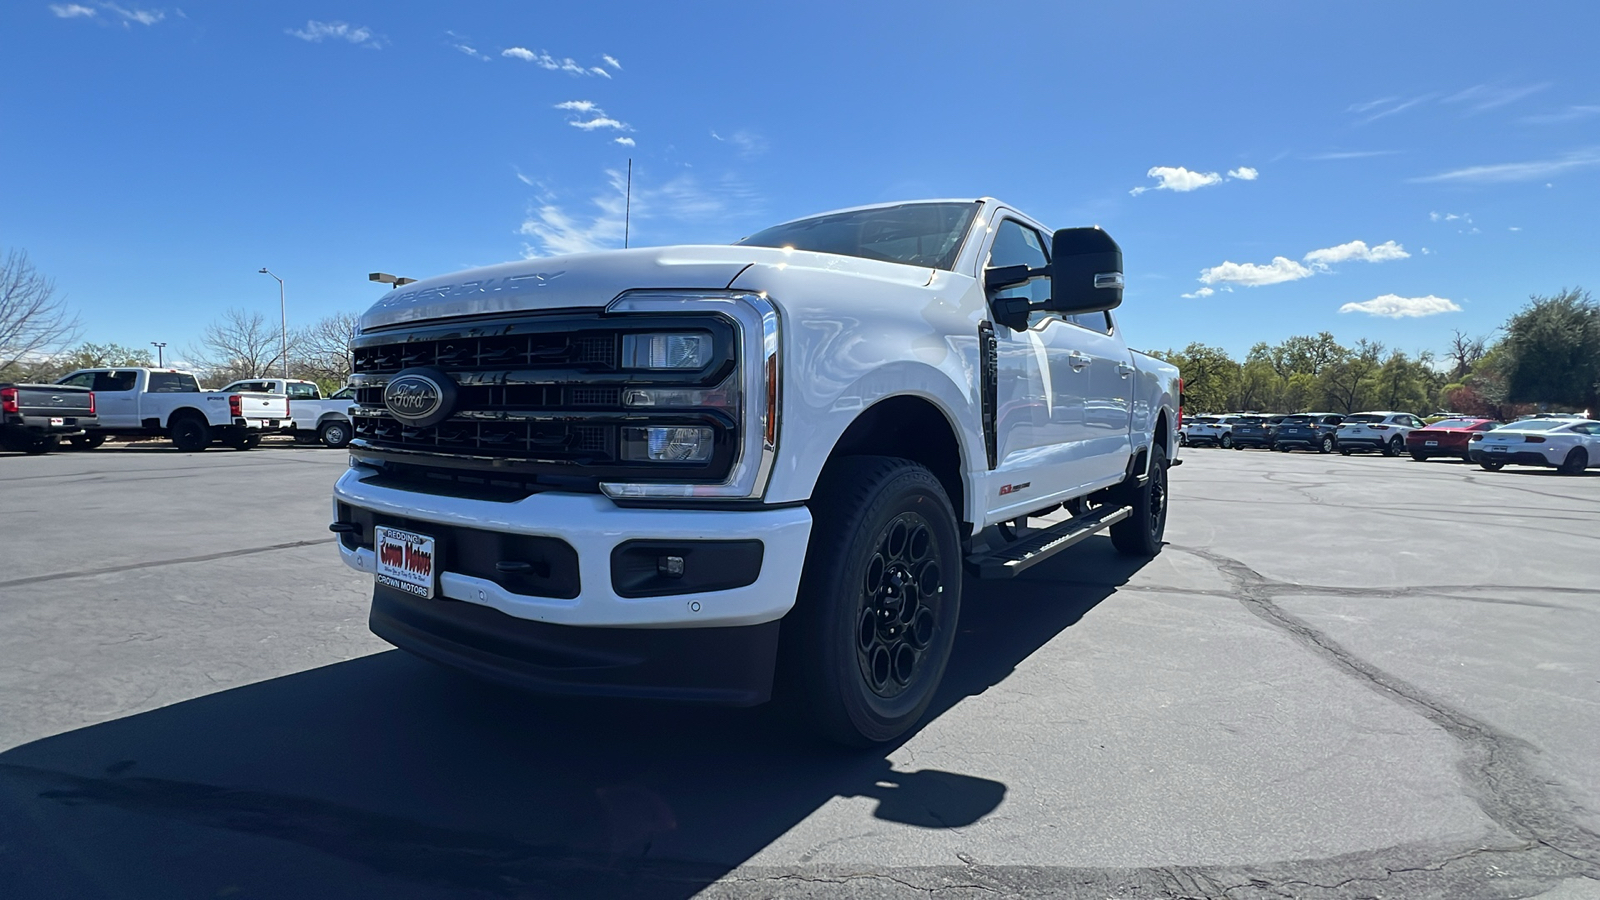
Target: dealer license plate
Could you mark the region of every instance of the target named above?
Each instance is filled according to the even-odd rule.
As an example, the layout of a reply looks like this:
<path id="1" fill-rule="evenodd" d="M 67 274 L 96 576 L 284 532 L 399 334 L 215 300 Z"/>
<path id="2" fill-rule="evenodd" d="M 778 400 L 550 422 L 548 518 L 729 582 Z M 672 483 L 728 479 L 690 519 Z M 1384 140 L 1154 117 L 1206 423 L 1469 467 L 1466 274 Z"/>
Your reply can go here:
<path id="1" fill-rule="evenodd" d="M 1439 445 L 1436 440 L 1429 440 L 1425 441 L 1425 445 L 1430 447 Z"/>
<path id="2" fill-rule="evenodd" d="M 64 425 L 64 417 L 51 417 L 48 422 L 52 426 L 60 426 Z"/>
<path id="3" fill-rule="evenodd" d="M 1489 448 L 1490 452 L 1497 453 L 1505 453 L 1507 449 L 1505 446 L 1493 446 Z"/>
<path id="4" fill-rule="evenodd" d="M 383 526 L 375 528 L 375 543 L 377 560 L 375 578 L 379 584 L 427 599 L 434 597 L 436 592 L 436 558 L 434 537 L 410 531 Z"/>

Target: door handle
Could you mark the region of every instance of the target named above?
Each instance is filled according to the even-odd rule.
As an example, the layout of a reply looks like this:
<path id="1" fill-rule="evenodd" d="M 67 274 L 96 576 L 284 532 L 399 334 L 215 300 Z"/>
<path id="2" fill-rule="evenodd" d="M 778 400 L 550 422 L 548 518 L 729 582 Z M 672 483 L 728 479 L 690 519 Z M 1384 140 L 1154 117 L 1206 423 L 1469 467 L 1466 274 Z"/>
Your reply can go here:
<path id="1" fill-rule="evenodd" d="M 1092 358 L 1076 351 L 1071 351 L 1068 356 L 1070 366 L 1075 370 L 1080 370 L 1088 365 L 1092 362 Z"/>
<path id="2" fill-rule="evenodd" d="M 1118 365 L 1118 371 L 1122 377 L 1126 378 L 1127 377 L 1134 373 L 1135 369 L 1131 364 L 1125 362 Z"/>

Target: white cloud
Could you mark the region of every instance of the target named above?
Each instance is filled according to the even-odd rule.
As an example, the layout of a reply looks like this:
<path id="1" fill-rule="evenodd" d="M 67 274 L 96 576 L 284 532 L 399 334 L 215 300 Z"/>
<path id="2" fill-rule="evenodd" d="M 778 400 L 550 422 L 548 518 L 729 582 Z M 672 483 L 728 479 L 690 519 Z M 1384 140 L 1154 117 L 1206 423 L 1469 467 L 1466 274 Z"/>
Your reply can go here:
<path id="1" fill-rule="evenodd" d="M 1442 213 L 1434 211 L 1429 213 L 1429 219 L 1433 222 L 1450 222 L 1461 221 L 1467 224 L 1473 224 L 1471 214 Z"/>
<path id="2" fill-rule="evenodd" d="M 1206 287 L 1202 287 L 1192 293 L 1180 294 L 1181 297 L 1187 299 L 1194 299 L 1212 296 L 1215 292 L 1214 288 Z"/>
<path id="3" fill-rule="evenodd" d="M 636 147 L 636 142 L 633 138 L 627 137 L 618 137 L 614 139 L 614 143 L 629 147 Z"/>
<path id="4" fill-rule="evenodd" d="M 1574 105 L 1561 112 L 1544 114 L 1525 117 L 1519 121 L 1528 124 L 1557 124 L 1585 119 L 1600 114 L 1600 105 Z"/>
<path id="5" fill-rule="evenodd" d="M 73 3 L 67 4 L 52 4 L 48 7 L 56 17 L 63 18 L 75 18 L 79 17 L 92 18 L 98 16 L 98 11 L 92 8 Z"/>
<path id="6" fill-rule="evenodd" d="M 568 124 L 585 131 L 593 131 L 604 128 L 631 132 L 631 126 L 607 115 L 597 104 L 587 100 L 573 100 L 556 104 L 554 108 L 579 114 L 577 118 L 568 118 Z"/>
<path id="7" fill-rule="evenodd" d="M 453 39 L 450 43 L 451 47 L 473 58 L 488 62 L 492 60 L 490 56 L 468 43 L 452 31 L 446 31 L 447 35 Z"/>
<path id="8" fill-rule="evenodd" d="M 572 120 L 567 123 L 576 128 L 587 131 L 591 131 L 602 128 L 621 130 L 631 130 L 627 124 L 608 116 L 598 115 L 588 120 Z"/>
<path id="9" fill-rule="evenodd" d="M 1477 85 L 1445 98 L 1443 102 L 1466 104 L 1470 115 L 1504 106 L 1550 87 L 1550 82 L 1518 87 L 1506 87 L 1490 85 Z"/>
<path id="10" fill-rule="evenodd" d="M 1421 297 L 1407 298 L 1392 294 L 1386 294 L 1368 301 L 1346 303 L 1339 308 L 1340 313 L 1358 312 L 1380 317 L 1397 318 L 1419 317 L 1461 311 L 1461 307 L 1451 300 L 1431 295 Z"/>
<path id="11" fill-rule="evenodd" d="M 123 19 L 124 25 L 131 22 L 148 26 L 153 25 L 165 19 L 166 15 L 165 10 L 145 10 L 135 8 L 131 9 L 123 7 L 113 2 L 101 2 L 99 6 L 110 11 Z"/>
<path id="12" fill-rule="evenodd" d="M 1363 116 L 1358 123 L 1364 125 L 1380 119 L 1400 113 L 1436 98 L 1437 94 L 1431 93 L 1408 99 L 1389 97 L 1363 103 L 1354 104 L 1347 108 L 1347 111 Z"/>
<path id="13" fill-rule="evenodd" d="M 1427 247 L 1422 247 L 1420 251 L 1423 255 L 1432 255 L 1433 251 Z"/>
<path id="14" fill-rule="evenodd" d="M 1316 271 L 1326 271 L 1334 264 L 1354 260 L 1369 262 L 1378 262 L 1409 258 L 1410 254 L 1405 251 L 1402 246 L 1391 240 L 1381 244 L 1369 247 L 1364 241 L 1357 240 L 1328 248 L 1311 251 L 1302 258 Z"/>
<path id="15" fill-rule="evenodd" d="M 532 240 L 523 247 L 524 258 L 618 248 L 623 242 L 627 182 L 624 172 L 607 169 L 607 187 L 589 201 L 596 211 L 590 215 L 573 215 L 549 195 L 530 211 L 518 232 Z M 651 184 L 648 173 L 636 169 L 633 176 L 631 214 L 633 234 L 639 236 L 641 221 L 712 222 L 723 228 L 730 219 L 757 216 L 762 214 L 763 199 L 743 183 L 730 176 L 708 186 L 688 174 L 681 175 L 657 186 Z"/>
<path id="16" fill-rule="evenodd" d="M 585 100 L 574 100 L 572 101 L 566 101 L 555 105 L 554 108 L 582 113 L 587 113 L 593 111 L 598 111 L 598 106 L 591 101 Z"/>
<path id="17" fill-rule="evenodd" d="M 1219 183 L 1224 179 L 1216 172 L 1207 173 L 1195 172 L 1182 167 L 1168 167 L 1158 166 L 1147 170 L 1147 176 L 1158 179 L 1158 183 L 1154 187 L 1144 186 L 1136 187 L 1129 191 L 1135 197 L 1149 190 L 1171 190 L 1177 192 L 1187 192 Z"/>
<path id="18" fill-rule="evenodd" d="M 1260 174 L 1256 168 L 1242 166 L 1236 169 L 1230 170 L 1227 172 L 1229 178 L 1250 181 L 1256 180 Z"/>
<path id="19" fill-rule="evenodd" d="M 1429 176 L 1411 179 L 1415 183 L 1503 183 L 1544 179 L 1554 175 L 1600 165 L 1600 151 L 1593 148 L 1566 154 L 1558 158 L 1517 163 L 1510 163 L 1475 166 L 1452 170 Z"/>
<path id="20" fill-rule="evenodd" d="M 1509 229 L 1512 232 L 1519 232 L 1523 230 L 1521 226 L 1510 226 Z"/>
<path id="21" fill-rule="evenodd" d="M 1264 265 L 1226 261 L 1220 265 L 1202 270 L 1200 280 L 1203 284 L 1235 284 L 1245 286 L 1262 286 L 1303 279 L 1314 274 L 1313 270 L 1285 257 L 1277 256 L 1270 264 Z"/>
<path id="22" fill-rule="evenodd" d="M 363 26 L 354 26 L 342 21 L 326 22 L 309 19 L 304 29 L 286 29 L 285 33 L 308 42 L 320 43 L 327 39 L 342 40 L 354 45 L 380 50 L 384 43 L 383 39 L 374 35 L 370 28 Z"/>
<path id="23" fill-rule="evenodd" d="M 747 157 L 758 156 L 767 151 L 769 147 L 767 140 L 760 134 L 751 130 L 741 129 L 725 138 L 716 131 L 710 131 L 711 136 L 720 142 L 733 143 L 738 149 L 740 154 Z"/>
<path id="24" fill-rule="evenodd" d="M 610 74 L 599 67 L 587 67 L 570 58 L 557 58 L 545 51 L 535 51 L 519 46 L 505 49 L 500 52 L 502 57 L 519 59 L 550 71 L 561 71 L 577 76 L 600 76 L 610 79 Z"/>
<path id="25" fill-rule="evenodd" d="M 604 63 L 612 68 L 620 71 L 622 67 L 617 59 L 609 55 L 602 55 L 602 59 Z"/>

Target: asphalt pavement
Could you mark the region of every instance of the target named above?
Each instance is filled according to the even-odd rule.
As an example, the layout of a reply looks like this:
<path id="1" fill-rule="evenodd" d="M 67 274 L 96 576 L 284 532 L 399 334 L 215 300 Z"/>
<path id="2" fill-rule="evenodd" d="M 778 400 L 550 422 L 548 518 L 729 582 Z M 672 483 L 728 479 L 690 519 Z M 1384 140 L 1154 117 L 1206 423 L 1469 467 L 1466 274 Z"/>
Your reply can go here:
<path id="1" fill-rule="evenodd" d="M 343 452 L 270 442 L 255 450 L 184 454 L 153 443 L 37 457 L 0 454 L 0 895 L 9 898 L 1037 897 L 1600 898 L 1600 471 L 1577 477 L 1438 461 L 1188 449 L 1173 474 L 1168 546 L 1141 566 L 1096 537 L 1009 583 L 967 581 L 957 650 L 934 714 L 917 733 L 887 751 L 846 753 L 808 743 L 775 707 L 741 710 L 537 698 L 482 684 L 395 652 L 365 629 L 369 579 L 342 567 L 327 530 L 330 486 L 347 463 Z"/>

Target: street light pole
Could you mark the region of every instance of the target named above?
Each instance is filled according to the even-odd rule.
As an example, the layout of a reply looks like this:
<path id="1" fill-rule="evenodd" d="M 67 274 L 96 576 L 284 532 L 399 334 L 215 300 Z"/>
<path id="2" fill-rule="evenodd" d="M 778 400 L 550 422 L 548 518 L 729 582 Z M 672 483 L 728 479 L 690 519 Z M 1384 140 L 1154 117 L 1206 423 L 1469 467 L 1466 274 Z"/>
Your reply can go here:
<path id="1" fill-rule="evenodd" d="M 157 348 L 158 352 L 158 368 L 164 368 L 163 349 L 167 344 L 166 342 L 150 341 L 151 345 Z"/>
<path id="2" fill-rule="evenodd" d="M 283 373 L 283 378 L 288 379 L 289 373 L 287 350 L 286 308 L 284 298 L 284 280 L 264 267 L 259 270 L 259 273 L 266 274 L 278 281 L 280 288 L 281 345 L 281 353 Z"/>

